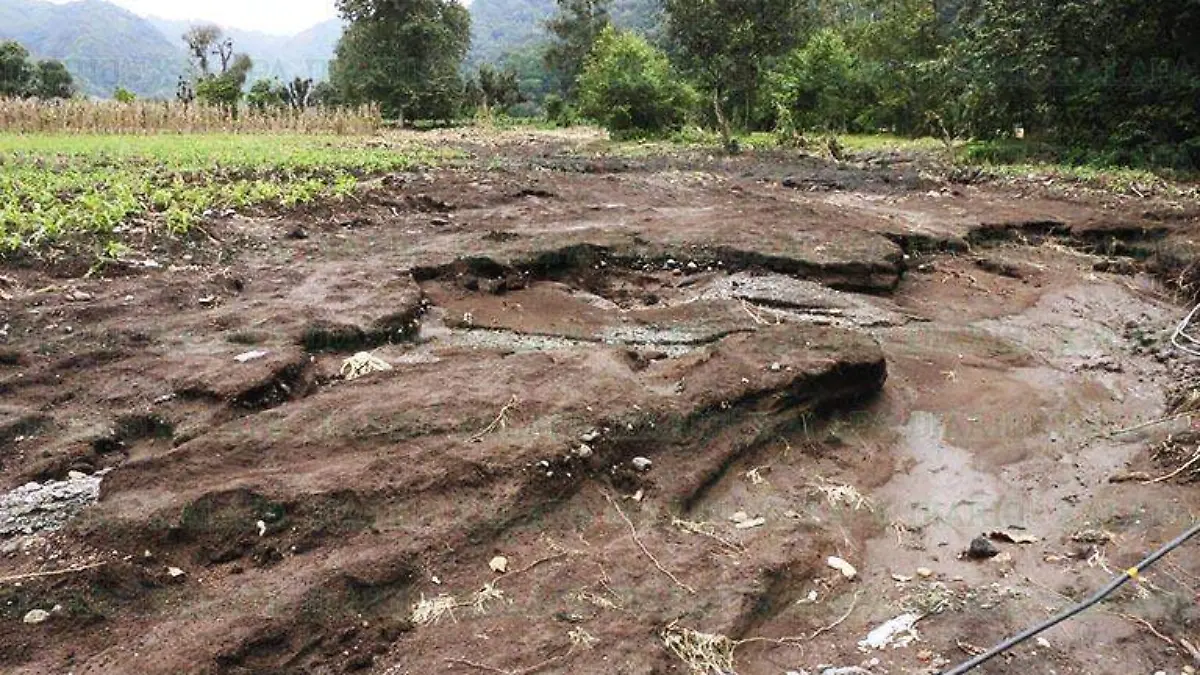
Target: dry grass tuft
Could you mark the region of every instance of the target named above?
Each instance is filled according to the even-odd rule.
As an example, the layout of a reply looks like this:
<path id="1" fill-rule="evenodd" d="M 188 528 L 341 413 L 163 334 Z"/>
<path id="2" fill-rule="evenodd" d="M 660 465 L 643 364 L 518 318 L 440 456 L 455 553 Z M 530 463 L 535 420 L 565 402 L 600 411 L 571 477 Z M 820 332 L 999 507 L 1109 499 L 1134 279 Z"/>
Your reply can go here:
<path id="1" fill-rule="evenodd" d="M 673 621 L 662 633 L 661 637 L 667 650 L 683 661 L 694 675 L 730 674 L 735 672 L 734 665 L 734 654 L 738 644 L 726 636 L 715 634 L 708 634 L 681 627 Z"/>
<path id="2" fill-rule="evenodd" d="M 849 508 L 855 511 L 866 510 L 874 512 L 874 504 L 853 486 L 846 484 L 840 484 L 818 476 L 816 483 L 810 486 L 813 491 L 823 496 L 829 505 L 834 508 Z"/>
<path id="3" fill-rule="evenodd" d="M 302 110 L 276 108 L 259 111 L 251 108 L 240 109 L 235 117 L 224 107 L 196 104 L 186 105 L 176 102 L 139 101 L 127 104 L 111 101 L 74 100 L 66 101 L 41 101 L 34 99 L 0 99 L 0 129 L 18 133 L 118 133 L 122 134 L 161 133 L 311 133 L 349 135 L 372 133 L 383 127 L 382 115 L 377 106 L 366 106 L 354 109 L 314 108 Z"/>
<path id="4" fill-rule="evenodd" d="M 431 600 L 422 595 L 421 600 L 413 606 L 411 617 L 412 622 L 419 626 L 437 624 L 444 618 L 448 616 L 454 621 L 453 610 L 460 606 L 458 602 L 452 596 L 443 594 L 436 597 Z"/>

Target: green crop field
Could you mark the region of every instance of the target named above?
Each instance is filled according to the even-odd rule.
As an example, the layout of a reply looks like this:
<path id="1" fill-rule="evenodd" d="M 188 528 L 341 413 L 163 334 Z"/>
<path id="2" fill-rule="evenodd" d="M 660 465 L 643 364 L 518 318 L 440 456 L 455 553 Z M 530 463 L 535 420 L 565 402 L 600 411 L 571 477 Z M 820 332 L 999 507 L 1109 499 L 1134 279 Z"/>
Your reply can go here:
<path id="1" fill-rule="evenodd" d="M 363 178 L 437 163 L 448 154 L 413 143 L 369 143 L 366 138 L 293 134 L 273 135 L 169 135 L 157 136 L 0 134 L 0 253 L 71 240 L 104 244 L 114 240 L 123 226 L 140 221 L 165 232 L 184 233 L 207 213 L 229 209 L 288 208 L 317 200 L 338 200 L 352 196 Z"/>

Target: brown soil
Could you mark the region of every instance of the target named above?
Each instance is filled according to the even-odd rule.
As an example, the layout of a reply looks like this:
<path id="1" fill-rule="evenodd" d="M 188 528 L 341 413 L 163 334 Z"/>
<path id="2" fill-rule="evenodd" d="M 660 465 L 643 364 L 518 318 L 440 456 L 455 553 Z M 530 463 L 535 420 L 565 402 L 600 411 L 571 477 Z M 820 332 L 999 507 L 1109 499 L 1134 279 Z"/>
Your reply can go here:
<path id="1" fill-rule="evenodd" d="M 463 166 L 378 180 L 353 210 L 330 204 L 276 217 L 234 217 L 205 224 L 211 240 L 159 250 L 159 266 L 75 277 L 79 265 L 7 265 L 0 288 L 0 490 L 107 469 L 100 499 L 62 530 L 1 540 L 0 578 L 86 566 L 72 573 L 0 582 L 0 670 L 9 673 L 692 673 L 663 643 L 689 629 L 738 641 L 732 664 L 741 675 L 859 666 L 872 673 L 936 673 L 1083 596 L 1183 529 L 1200 506 L 1193 472 L 1145 485 L 1186 462 L 1187 419 L 1118 435 L 1111 432 L 1163 417 L 1190 365 L 1168 347 L 1170 331 L 1186 309 L 1174 300 L 1189 283 L 1196 205 L 1114 199 L 1091 203 L 1028 187 L 956 186 L 906 162 L 827 163 L 777 154 L 726 158 L 683 155 L 632 159 L 586 156 L 573 138 L 449 139 L 475 156 Z M 1200 560 L 1185 548 L 1116 600 L 1018 649 L 981 672 L 1110 674 L 1178 672 L 1192 661 L 1182 641 L 1197 643 Z M 857 646 L 875 626 L 907 611 L 922 615 L 913 645 L 868 653 Z M 981 564 L 958 557 L 974 536 L 998 531 L 1037 537 Z M 339 374 L 346 358 L 368 349 L 395 368 L 351 382 Z M 854 581 L 825 565 L 833 555 L 858 568 Z M 57 608 L 44 624 L 22 623 L 28 610 Z"/>

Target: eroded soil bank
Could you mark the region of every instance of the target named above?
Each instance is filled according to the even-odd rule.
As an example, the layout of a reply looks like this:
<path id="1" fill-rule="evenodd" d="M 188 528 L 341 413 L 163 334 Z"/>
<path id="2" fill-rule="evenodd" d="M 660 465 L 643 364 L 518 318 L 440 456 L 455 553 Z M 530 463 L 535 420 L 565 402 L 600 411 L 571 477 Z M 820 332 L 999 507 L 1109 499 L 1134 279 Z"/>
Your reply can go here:
<path id="1" fill-rule="evenodd" d="M 0 667 L 11 673 L 822 673 L 935 673 L 1083 596 L 1184 528 L 1200 503 L 1189 471 L 1157 482 L 1189 460 L 1188 419 L 1131 429 L 1168 415 L 1190 364 L 1168 342 L 1185 309 L 1173 281 L 1189 284 L 1196 205 L 1064 197 L 1033 186 L 958 185 L 898 158 L 840 165 L 784 157 L 587 159 L 561 139 L 525 138 L 482 149 L 460 167 L 383 179 L 356 205 L 211 222 L 191 253 L 146 252 L 160 265 L 80 277 L 24 265 L 4 267 L 0 316 Z M 1125 674 L 1181 671 L 1192 665 L 1200 559 L 1184 550 L 1115 601 L 1020 649 L 982 672 Z M 873 628 L 908 613 L 915 627 L 882 650 L 860 645 Z M 345 361 L 366 350 L 392 369 L 347 379 Z M 992 536 L 999 555 L 979 562 L 959 556 L 978 535 Z M 853 578 L 827 564 L 833 556 L 855 567 Z"/>

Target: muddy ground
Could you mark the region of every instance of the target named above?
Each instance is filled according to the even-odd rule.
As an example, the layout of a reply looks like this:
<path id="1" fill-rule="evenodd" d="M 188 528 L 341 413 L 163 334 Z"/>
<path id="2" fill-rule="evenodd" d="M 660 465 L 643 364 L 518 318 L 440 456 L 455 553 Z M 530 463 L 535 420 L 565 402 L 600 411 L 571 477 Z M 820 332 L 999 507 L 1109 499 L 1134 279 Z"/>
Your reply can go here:
<path id="1" fill-rule="evenodd" d="M 518 134 L 493 138 L 446 136 L 469 160 L 374 182 L 358 202 L 212 220 L 193 241 L 149 243 L 124 263 L 82 274 L 90 264 L 9 262 L 0 273 L 0 669 L 7 673 L 837 673 L 936 673 L 1083 597 L 1191 524 L 1200 502 L 1191 467 L 1163 481 L 1195 454 L 1188 418 L 1137 428 L 1174 412 L 1191 364 L 1168 340 L 1187 308 L 1191 238 L 1200 232 L 1196 203 L 1059 190 L 1040 182 L 966 185 L 921 158 L 879 155 L 839 164 L 793 155 L 591 154 L 588 138 Z M 1112 674 L 1193 672 L 1200 560 L 1189 546 L 1105 606 L 1018 648 L 981 673 Z M 876 626 L 907 614 L 916 626 L 880 650 L 861 643 Z M 391 369 L 348 378 L 347 359 L 368 351 Z M 973 539 L 994 534 L 995 558 L 963 558 Z M 856 568 L 853 578 L 829 565 L 832 556 Z"/>

